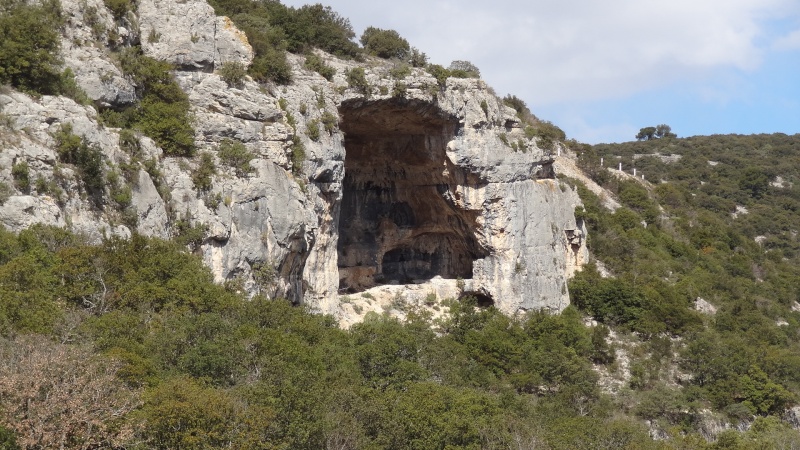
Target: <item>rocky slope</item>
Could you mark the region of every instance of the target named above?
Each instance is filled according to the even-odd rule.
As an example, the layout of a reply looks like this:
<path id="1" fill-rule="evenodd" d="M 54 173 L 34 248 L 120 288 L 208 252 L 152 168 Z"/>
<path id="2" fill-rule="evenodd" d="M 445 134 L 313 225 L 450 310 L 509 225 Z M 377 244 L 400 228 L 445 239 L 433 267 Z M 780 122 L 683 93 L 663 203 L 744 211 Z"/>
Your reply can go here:
<path id="1" fill-rule="evenodd" d="M 3 120 L 0 124 L 0 182 L 15 186 L 12 168 L 25 161 L 34 184 L 30 189 L 14 189 L 0 208 L 0 223 L 15 231 L 39 223 L 68 227 L 97 241 L 108 235 L 128 236 L 133 232 L 168 238 L 188 223 L 205 231 L 197 249 L 219 282 L 237 279 L 250 291 L 285 296 L 350 324 L 370 309 L 397 310 L 383 293 L 418 304 L 469 293 L 509 314 L 535 308 L 562 309 L 570 302 L 565 279 L 587 259 L 583 226 L 573 218 L 578 195 L 555 178 L 554 155 L 524 136 L 513 110 L 505 106 L 482 80 L 449 78 L 444 86 L 420 68 L 401 80 L 393 79 L 387 62 L 375 59 L 360 64 L 318 53 L 337 72 L 331 81 L 303 68 L 304 57 L 290 55 L 294 80 L 289 86 L 264 86 L 247 79 L 239 87 L 229 87 L 217 73 L 224 62 L 250 63 L 254 55 L 244 35 L 203 1 L 140 0 L 137 15 L 129 15 L 121 28 L 100 0 L 63 1 L 68 24 L 62 38 L 62 57 L 95 106 L 84 106 L 64 97 L 33 98 L 9 89 L 0 92 Z M 137 135 L 144 159 L 156 158 L 156 168 L 138 165 L 131 184 L 135 226 L 121 219 L 119 211 L 91 202 L 82 194 L 75 168 L 59 162 L 54 135 L 65 124 L 71 124 L 74 133 L 101 149 L 106 173 L 132 161 L 120 145 L 119 130 L 101 125 L 95 107 L 122 107 L 136 101 L 137 86 L 119 70 L 110 49 L 96 38 L 98 28 L 113 34 L 117 47 L 140 43 L 145 55 L 175 64 L 175 78 L 191 102 L 198 153 L 210 152 L 218 162 L 210 190 L 199 191 L 191 178 L 201 158 L 167 157 L 151 139 Z M 249 162 L 255 171 L 242 173 L 219 163 L 217 152 L 225 139 L 240 141 L 256 158 Z M 349 86 L 344 72 L 355 67 L 364 67 L 369 87 L 364 91 Z M 349 299 L 356 294 L 379 299 L 372 305 L 356 305 Z M 302 160 L 292 157 L 300 142 L 306 151 Z M 324 130 L 322 124 L 332 116 L 339 120 Z M 504 143 L 510 140 L 523 144 L 516 151 Z"/>

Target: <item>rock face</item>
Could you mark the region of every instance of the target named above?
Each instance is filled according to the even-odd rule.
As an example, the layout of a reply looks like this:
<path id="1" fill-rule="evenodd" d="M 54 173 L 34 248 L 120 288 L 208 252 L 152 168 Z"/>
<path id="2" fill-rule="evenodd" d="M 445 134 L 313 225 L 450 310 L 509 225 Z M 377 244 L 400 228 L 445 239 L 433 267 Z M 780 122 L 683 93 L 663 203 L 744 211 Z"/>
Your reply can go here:
<path id="1" fill-rule="evenodd" d="M 573 190 L 555 178 L 554 155 L 524 136 L 513 110 L 503 105 L 481 79 L 448 79 L 445 86 L 420 68 L 401 81 L 389 76 L 390 65 L 376 59 L 366 66 L 367 93 L 350 88 L 343 73 L 358 64 L 319 54 L 337 73 L 331 82 L 303 68 L 304 57 L 289 55 L 295 82 L 285 87 L 263 87 L 247 79 L 240 87 L 228 87 L 214 71 L 227 60 L 249 64 L 253 55 L 244 35 L 203 1 L 143 0 L 115 45 L 136 44 L 139 35 L 146 55 L 176 64 L 175 79 L 191 99 L 198 154 L 209 153 L 219 167 L 208 190 L 199 191 L 191 178 L 201 158 L 168 158 L 148 137 L 138 136 L 141 154 L 136 161 L 119 146 L 119 130 L 101 126 L 95 108 L 56 97 L 32 98 L 12 91 L 0 94 L 0 106 L 7 121 L 1 123 L 0 182 L 13 187 L 12 166 L 27 161 L 31 180 L 43 180 L 24 192 L 16 188 L 0 208 L 0 223 L 15 231 L 39 222 L 71 228 L 97 240 L 108 234 L 127 236 L 133 232 L 168 238 L 191 225 L 205 231 L 196 249 L 219 281 L 239 280 L 249 292 L 286 297 L 352 323 L 360 313 L 342 297 L 381 292 L 427 304 L 444 296 L 474 295 L 482 305 L 493 304 L 507 313 L 544 308 L 559 311 L 570 303 L 565 279 L 587 259 L 584 227 L 572 215 L 579 200 Z M 99 0 L 63 4 L 71 18 L 63 46 L 66 62 L 97 108 L 135 103 L 135 89 L 97 42 L 82 43 L 76 36 L 90 40 L 83 18 L 88 4 L 108 29 L 119 25 Z M 107 174 L 123 165 L 138 164 L 129 179 L 136 225 L 123 221 L 110 204 L 93 204 L 83 196 L 73 167 L 59 162 L 53 136 L 64 124 L 72 125 L 74 133 L 102 149 Z M 254 155 L 249 173 L 224 165 L 218 156 L 221 141 L 238 140 Z M 64 186 L 58 196 L 44 186 Z"/>
<path id="2" fill-rule="evenodd" d="M 216 17 L 212 7 L 202 0 L 177 1 L 173 0 L 143 0 L 138 2 L 138 12 L 144 53 L 148 56 L 173 63 L 179 68 L 190 70 L 196 69 L 210 71 L 227 62 L 237 62 L 247 65 L 253 60 L 253 52 L 244 33 L 237 29 L 228 17 Z"/>

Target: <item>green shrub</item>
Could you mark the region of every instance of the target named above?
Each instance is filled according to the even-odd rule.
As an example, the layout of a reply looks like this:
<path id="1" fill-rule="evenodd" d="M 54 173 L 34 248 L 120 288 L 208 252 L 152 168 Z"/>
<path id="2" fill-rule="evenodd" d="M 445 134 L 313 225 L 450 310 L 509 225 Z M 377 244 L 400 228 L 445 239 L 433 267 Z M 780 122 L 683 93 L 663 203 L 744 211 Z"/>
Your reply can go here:
<path id="1" fill-rule="evenodd" d="M 91 101 L 87 95 L 79 85 L 78 85 L 73 72 L 70 68 L 65 68 L 61 75 L 59 91 L 60 94 L 70 98 L 76 102 L 83 105 L 87 105 L 91 103 Z"/>
<path id="2" fill-rule="evenodd" d="M 219 73 L 223 81 L 230 87 L 240 87 L 243 85 L 244 79 L 247 74 L 247 69 L 244 64 L 237 62 L 229 61 L 224 63 L 223 63 L 219 70 Z"/>
<path id="3" fill-rule="evenodd" d="M 437 64 L 429 64 L 426 69 L 429 73 L 436 78 L 437 82 L 440 87 L 445 87 L 447 78 L 451 76 L 450 71 L 442 66 Z"/>
<path id="4" fill-rule="evenodd" d="M 113 16 L 116 21 L 120 21 L 125 18 L 128 12 L 133 10 L 136 4 L 129 0 L 103 0 L 106 7 L 111 11 Z"/>
<path id="5" fill-rule="evenodd" d="M 192 251 L 196 250 L 201 245 L 205 238 L 206 233 L 208 229 L 207 225 L 199 223 L 191 224 L 189 219 L 183 218 L 177 220 L 173 223 L 174 241 L 183 247 L 187 247 Z"/>
<path id="6" fill-rule="evenodd" d="M 370 87 L 367 81 L 364 69 L 360 67 L 356 67 L 351 69 L 346 72 L 346 77 L 349 87 L 352 88 L 358 92 L 367 95 L 369 94 Z"/>
<path id="7" fill-rule="evenodd" d="M 393 65 L 389 72 L 392 77 L 398 80 L 403 79 L 407 77 L 411 74 L 411 68 L 406 62 L 400 62 Z"/>
<path id="8" fill-rule="evenodd" d="M 406 84 L 401 82 L 397 82 L 393 87 L 392 92 L 392 96 L 398 98 L 405 98 L 407 94 L 407 86 Z"/>
<path id="9" fill-rule="evenodd" d="M 167 156 L 192 156 L 195 150 L 194 139 L 194 130 L 191 124 L 190 106 L 187 95 L 181 90 L 170 71 L 174 68 L 170 64 L 143 55 L 140 48 L 130 48 L 119 53 L 119 63 L 124 73 L 132 78 L 139 89 L 142 99 L 137 106 L 121 112 L 105 111 L 103 116 L 111 125 L 126 128 L 137 128 L 150 137 L 162 148 Z"/>
<path id="10" fill-rule="evenodd" d="M 500 133 L 499 132 L 498 137 L 501 141 L 505 145 L 510 147 L 511 145 L 510 144 L 506 133 Z"/>
<path id="11" fill-rule="evenodd" d="M 0 206 L 1 206 L 10 198 L 13 193 L 13 189 L 4 182 L 0 182 Z"/>
<path id="12" fill-rule="evenodd" d="M 292 170 L 293 174 L 298 175 L 302 172 L 302 165 L 305 159 L 305 148 L 302 142 L 299 137 L 295 135 L 292 140 L 291 153 L 292 166 Z"/>
<path id="13" fill-rule="evenodd" d="M 83 11 L 83 20 L 84 24 L 89 25 L 92 31 L 92 35 L 95 40 L 100 40 L 106 32 L 106 29 L 104 25 L 101 21 L 96 7 L 92 6 L 86 6 Z"/>
<path id="14" fill-rule="evenodd" d="M 318 73 L 326 79 L 326 80 L 331 81 L 336 73 L 336 69 L 330 66 L 326 65 L 322 58 L 314 53 L 312 51 L 306 55 L 305 64 L 304 62 L 305 67 Z"/>
<path id="15" fill-rule="evenodd" d="M 29 167 L 26 161 L 22 161 L 13 165 L 11 173 L 14 180 L 14 183 L 17 189 L 21 191 L 26 193 L 30 191 L 31 185 L 30 174 Z"/>
<path id="16" fill-rule="evenodd" d="M 132 130 L 128 129 L 122 129 L 119 134 L 119 142 L 120 148 L 133 158 L 137 158 L 141 156 L 141 146 L 140 141 L 136 135 Z"/>
<path id="17" fill-rule="evenodd" d="M 460 60 L 452 61 L 448 69 L 450 72 L 450 76 L 458 78 L 480 78 L 480 72 L 478 68 L 472 63 L 468 61 Z"/>
<path id="18" fill-rule="evenodd" d="M 352 58 L 357 56 L 361 50 L 352 40 L 355 36 L 349 20 L 341 16 L 330 7 L 319 4 L 305 5 L 297 9 L 276 5 L 268 5 L 272 8 L 270 20 L 272 25 L 282 28 L 285 35 L 288 50 L 294 53 L 303 53 L 315 47 L 344 58 Z"/>
<path id="19" fill-rule="evenodd" d="M 161 34 L 156 31 L 155 28 L 151 28 L 147 38 L 148 43 L 156 43 L 160 42 Z"/>
<path id="20" fill-rule="evenodd" d="M 564 141 L 566 137 L 565 133 L 558 127 L 548 121 L 538 121 L 533 125 L 529 125 L 524 128 L 525 135 L 529 139 L 536 138 L 538 147 L 548 150 L 552 150 L 557 141 Z"/>
<path id="21" fill-rule="evenodd" d="M 323 125 L 326 132 L 330 135 L 332 135 L 336 129 L 338 125 L 339 120 L 338 116 L 328 111 L 324 111 L 321 117 L 321 121 Z"/>
<path id="22" fill-rule="evenodd" d="M 54 137 L 57 144 L 57 151 L 60 161 L 77 166 L 85 190 L 93 199 L 96 205 L 100 204 L 105 188 L 105 181 L 102 150 L 95 144 L 87 144 L 84 139 L 73 134 L 71 124 L 63 124 Z"/>
<path id="23" fill-rule="evenodd" d="M 21 447 L 18 445 L 15 432 L 11 429 L 7 428 L 4 426 L 0 425 L 0 449 L 7 450 L 21 450 Z"/>
<path id="24" fill-rule="evenodd" d="M 412 47 L 410 50 L 408 57 L 408 62 L 412 67 L 421 68 L 425 67 L 428 63 L 428 59 L 427 55 L 416 48 Z"/>
<path id="25" fill-rule="evenodd" d="M 312 120 L 306 123 L 306 135 L 313 141 L 317 142 L 320 138 L 320 134 L 319 121 L 317 120 Z"/>
<path id="26" fill-rule="evenodd" d="M 410 44 L 394 30 L 385 30 L 369 26 L 362 34 L 360 41 L 366 51 L 371 55 L 386 59 L 396 58 L 402 60 L 406 58 L 410 50 Z"/>
<path id="27" fill-rule="evenodd" d="M 216 173 L 216 167 L 214 163 L 213 156 L 207 152 L 203 152 L 200 156 L 200 161 L 196 170 L 192 172 L 192 180 L 196 189 L 200 191 L 209 191 L 212 187 L 212 178 Z"/>
<path id="28" fill-rule="evenodd" d="M 132 202 L 132 191 L 130 186 L 120 183 L 118 172 L 112 171 L 107 172 L 106 180 L 110 190 L 110 197 L 115 202 L 118 209 L 122 211 L 131 206 Z"/>
<path id="29" fill-rule="evenodd" d="M 24 92 L 37 94 L 54 95 L 61 93 L 62 87 L 62 75 L 59 67 L 61 63 L 58 54 L 60 43 L 59 30 L 64 23 L 59 0 L 46 0 L 36 5 L 30 4 L 25 0 L 1 0 L 0 5 L 0 84 L 8 84 Z"/>
<path id="30" fill-rule="evenodd" d="M 140 103 L 139 118 L 136 125 L 141 128 L 142 132 L 153 139 L 164 151 L 166 156 L 183 156 L 188 157 L 193 155 L 195 150 L 194 139 L 194 130 L 190 122 L 188 102 L 165 102 L 153 97 L 147 97 Z"/>
<path id="31" fill-rule="evenodd" d="M 218 156 L 223 164 L 233 167 L 238 177 L 246 176 L 255 169 L 249 163 L 255 157 L 241 142 L 229 139 L 225 139 L 219 144 Z"/>
<path id="32" fill-rule="evenodd" d="M 593 265 L 588 265 L 569 282 L 569 289 L 573 304 L 580 309 L 585 310 L 598 320 L 608 324 L 633 326 L 641 316 L 644 303 L 641 293 L 630 284 L 620 279 L 612 278 L 602 278 Z"/>

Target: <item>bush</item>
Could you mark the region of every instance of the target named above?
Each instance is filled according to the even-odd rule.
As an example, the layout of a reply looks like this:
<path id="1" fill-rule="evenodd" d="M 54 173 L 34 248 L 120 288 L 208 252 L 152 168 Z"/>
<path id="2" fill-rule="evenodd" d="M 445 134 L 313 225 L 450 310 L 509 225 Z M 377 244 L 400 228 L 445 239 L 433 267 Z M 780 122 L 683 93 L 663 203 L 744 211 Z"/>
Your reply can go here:
<path id="1" fill-rule="evenodd" d="M 71 124 L 63 124 L 54 137 L 56 141 L 59 160 L 65 163 L 76 165 L 86 192 L 92 196 L 97 206 L 100 204 L 105 188 L 105 181 L 102 150 L 95 144 L 87 144 L 84 139 L 73 134 Z"/>
<path id="2" fill-rule="evenodd" d="M 299 137 L 295 135 L 292 140 L 291 153 L 292 166 L 292 170 L 293 174 L 298 175 L 302 172 L 302 165 L 305 159 L 305 148 L 302 142 Z"/>
<path id="3" fill-rule="evenodd" d="M 120 21 L 125 18 L 128 12 L 134 10 L 135 4 L 130 0 L 104 0 L 105 6 L 111 11 L 113 16 L 115 20 Z"/>
<path id="4" fill-rule="evenodd" d="M 514 95 L 509 94 L 505 96 L 502 100 L 504 104 L 513 108 L 516 112 L 517 116 L 522 122 L 527 123 L 531 123 L 536 120 L 524 101 Z"/>
<path id="5" fill-rule="evenodd" d="M 306 134 L 311 140 L 317 142 L 320 138 L 319 120 L 313 120 L 306 123 Z"/>
<path id="6" fill-rule="evenodd" d="M 69 98 L 82 105 L 87 105 L 91 103 L 91 101 L 87 95 L 79 85 L 78 85 L 73 72 L 70 68 L 66 68 L 61 74 L 61 77 L 59 87 L 59 93 Z"/>
<path id="7" fill-rule="evenodd" d="M 402 60 L 406 58 L 410 50 L 410 44 L 394 30 L 385 30 L 369 26 L 362 34 L 360 41 L 366 51 L 371 55 L 386 59 L 396 58 Z"/>
<path id="8" fill-rule="evenodd" d="M 338 116 L 326 110 L 321 117 L 321 121 L 324 127 L 325 131 L 332 135 L 338 125 L 338 120 L 339 122 Z"/>
<path id="9" fill-rule="evenodd" d="M 569 283 L 569 289 L 572 301 L 575 306 L 587 312 L 601 322 L 617 325 L 635 325 L 635 321 L 639 319 L 642 314 L 643 300 L 641 294 L 628 283 L 620 279 L 612 278 L 602 278 L 592 264 L 584 267 Z"/>
<path id="10" fill-rule="evenodd" d="M 440 87 L 444 87 L 446 85 L 446 81 L 451 75 L 450 71 L 442 66 L 437 64 L 431 64 L 427 66 L 427 70 L 430 74 L 436 78 L 437 82 Z"/>
<path id="11" fill-rule="evenodd" d="M 26 193 L 30 191 L 31 185 L 29 167 L 26 161 L 21 161 L 21 162 L 14 164 L 11 172 L 16 188 L 21 191 Z"/>
<path id="12" fill-rule="evenodd" d="M 21 450 L 17 442 L 16 435 L 13 430 L 0 425 L 0 449 L 7 450 Z"/>
<path id="13" fill-rule="evenodd" d="M 480 78 L 480 72 L 478 68 L 472 63 L 468 61 L 460 60 L 452 61 L 448 69 L 451 73 L 450 77 L 451 76 L 458 78 Z"/>
<path id="14" fill-rule="evenodd" d="M 392 97 L 401 98 L 405 98 L 407 94 L 407 86 L 405 83 L 401 82 L 397 82 L 393 87 L 392 92 Z"/>
<path id="15" fill-rule="evenodd" d="M 407 77 L 411 74 L 411 69 L 407 62 L 400 62 L 393 65 L 389 72 L 392 77 L 398 80 L 401 80 Z"/>
<path id="16" fill-rule="evenodd" d="M 152 138 L 164 151 L 166 156 L 180 156 L 189 157 L 193 155 L 195 150 L 194 139 L 194 130 L 190 122 L 188 102 L 178 102 L 170 103 L 151 97 L 143 100 L 140 105 L 137 124 L 144 134 Z"/>
<path id="17" fill-rule="evenodd" d="M 103 116 L 105 121 L 111 125 L 126 128 L 137 128 L 150 137 L 162 148 L 167 156 L 192 156 L 195 150 L 194 139 L 194 130 L 191 124 L 190 107 L 187 95 L 181 90 L 170 71 L 174 68 L 170 64 L 143 55 L 140 48 L 131 48 L 119 53 L 120 66 L 126 75 L 130 76 L 139 89 L 142 100 L 136 107 L 120 112 L 106 111 Z"/>
<path id="18" fill-rule="evenodd" d="M 218 151 L 218 156 L 223 164 L 233 167 L 237 176 L 245 176 L 254 170 L 249 162 L 255 157 L 241 142 L 229 139 L 225 139 L 220 144 Z"/>
<path id="19" fill-rule="evenodd" d="M 557 141 L 564 141 L 566 137 L 565 133 L 560 128 L 548 121 L 539 121 L 534 125 L 526 126 L 524 130 L 525 134 L 528 139 L 536 138 L 538 146 L 543 149 L 552 150 Z"/>
<path id="20" fill-rule="evenodd" d="M 224 63 L 223 63 L 219 70 L 219 73 L 223 81 L 230 87 L 240 87 L 243 85 L 244 79 L 247 73 L 247 70 L 243 63 L 229 61 Z"/>
<path id="21" fill-rule="evenodd" d="M 13 189 L 7 184 L 3 182 L 0 182 L 0 206 L 1 206 L 10 198 L 13 193 Z"/>
<path id="22" fill-rule="evenodd" d="M 347 79 L 348 85 L 355 90 L 363 94 L 368 95 L 369 91 L 369 85 L 366 79 L 365 72 L 363 68 L 359 67 L 355 67 L 347 71 L 346 75 Z"/>
<path id="23" fill-rule="evenodd" d="M 197 169 L 192 174 L 192 180 L 196 189 L 200 191 L 209 191 L 212 187 L 212 176 L 216 174 L 216 167 L 214 163 L 213 157 L 209 152 L 205 152 L 200 155 L 200 162 Z"/>
<path id="24" fill-rule="evenodd" d="M 58 0 L 45 0 L 39 5 L 28 4 L 25 0 L 0 0 L 0 84 L 8 84 L 24 92 L 37 94 L 58 95 L 62 89 L 62 77 L 59 67 L 61 63 L 58 54 L 60 42 L 59 30 L 64 21 Z"/>
<path id="25" fill-rule="evenodd" d="M 408 63 L 415 67 L 419 68 L 427 66 L 428 59 L 427 55 L 416 48 L 412 47 L 409 53 L 408 59 Z"/>
<path id="26" fill-rule="evenodd" d="M 264 53 L 255 57 L 249 70 L 251 75 L 256 81 L 263 82 L 272 81 L 278 84 L 286 85 L 292 82 L 291 67 L 286 58 L 284 51 L 275 49 Z"/>
<path id="27" fill-rule="evenodd" d="M 326 79 L 326 80 L 331 81 L 336 73 L 335 69 L 325 64 L 321 57 L 313 53 L 306 54 L 305 67 L 318 73 Z"/>
<path id="28" fill-rule="evenodd" d="M 291 80 L 291 68 L 286 58 L 286 48 L 285 37 L 281 30 L 270 25 L 268 18 L 262 17 L 256 14 L 244 14 L 237 11 L 232 17 L 238 28 L 245 32 L 254 51 L 254 59 L 248 71 L 255 81 L 262 82 L 270 81 L 280 84 L 289 84 Z M 231 14 L 233 10 L 229 11 L 223 8 L 216 7 L 219 14 L 221 9 L 226 14 Z"/>

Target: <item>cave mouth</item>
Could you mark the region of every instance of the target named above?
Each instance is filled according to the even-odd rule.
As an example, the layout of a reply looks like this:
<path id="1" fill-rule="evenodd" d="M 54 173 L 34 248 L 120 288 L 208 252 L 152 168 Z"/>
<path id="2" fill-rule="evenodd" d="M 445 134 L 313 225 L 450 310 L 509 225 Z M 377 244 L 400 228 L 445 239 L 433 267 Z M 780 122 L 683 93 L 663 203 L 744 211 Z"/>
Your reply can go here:
<path id="1" fill-rule="evenodd" d="M 495 305 L 494 299 L 489 295 L 481 292 L 473 291 L 462 293 L 458 300 L 461 301 L 468 297 L 472 297 L 475 301 L 475 305 L 480 308 L 487 308 Z"/>
<path id="2" fill-rule="evenodd" d="M 476 237 L 478 212 L 458 207 L 458 187 L 470 181 L 470 176 L 448 162 L 446 155 L 446 145 L 457 133 L 458 121 L 430 103 L 399 99 L 375 101 L 355 100 L 342 103 L 340 128 L 345 134 L 345 172 L 339 222 L 338 261 L 340 292 L 359 292 L 377 285 L 421 283 L 437 276 L 448 279 L 471 279 L 473 262 L 487 255 Z"/>

